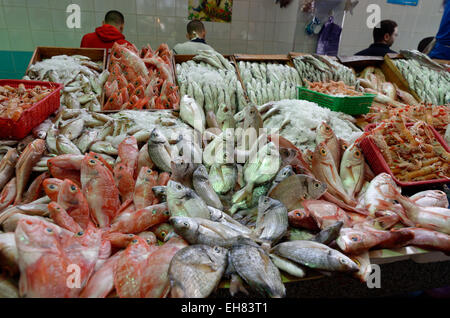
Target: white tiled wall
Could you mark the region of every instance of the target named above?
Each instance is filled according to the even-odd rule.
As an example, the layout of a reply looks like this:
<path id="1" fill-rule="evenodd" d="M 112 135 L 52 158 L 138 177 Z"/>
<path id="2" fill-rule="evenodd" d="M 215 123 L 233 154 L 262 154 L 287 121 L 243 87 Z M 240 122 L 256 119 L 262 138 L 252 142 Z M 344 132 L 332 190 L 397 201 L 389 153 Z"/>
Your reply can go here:
<path id="1" fill-rule="evenodd" d="M 188 0 L 0 0 L 0 50 L 32 51 L 38 45 L 49 45 L 78 47 L 84 33 L 92 32 L 103 20 L 105 14 L 108 10 L 116 9 L 124 13 L 126 21 L 125 32 L 127 39 L 140 47 L 148 43 L 155 47 L 164 42 L 172 46 L 185 40 Z M 311 52 L 315 51 L 317 38 L 308 36 L 304 33 L 304 27 L 311 17 L 298 12 L 301 0 L 295 0 L 286 8 L 281 9 L 273 0 L 233 0 L 233 20 L 231 24 L 206 22 L 207 34 L 207 41 L 223 54 L 238 53 L 264 53 L 268 54 L 285 53 L 290 51 Z M 415 48 L 422 38 L 435 35 L 443 13 L 438 11 L 442 0 L 421 0 L 418 7 L 391 5 L 385 0 L 360 0 L 360 4 L 356 7 L 353 17 L 347 13 L 342 39 L 340 54 L 352 54 L 366 47 L 372 42 L 371 31 L 365 26 L 366 8 L 369 3 L 379 3 L 382 8 L 382 18 L 392 18 L 400 23 L 400 37 L 394 48 Z M 68 29 L 66 25 L 66 8 L 71 3 L 79 4 L 82 11 L 82 29 Z M 335 13 L 340 23 L 344 0 L 340 4 Z M 341 0 L 316 0 L 336 3 Z"/>
<path id="2" fill-rule="evenodd" d="M 381 19 L 390 19 L 396 21 L 399 26 L 399 36 L 392 49 L 398 52 L 401 49 L 416 49 L 420 41 L 424 38 L 436 35 L 442 18 L 442 12 L 441 8 L 443 0 L 420 0 L 418 6 L 409 6 L 388 4 L 386 0 L 361 0 L 359 5 L 355 8 L 353 16 L 349 14 L 346 15 L 344 29 L 340 47 L 340 55 L 352 55 L 357 52 L 366 48 L 373 42 L 372 31 L 366 25 L 366 21 L 369 14 L 366 11 L 367 5 L 372 3 L 380 5 L 381 9 Z"/>

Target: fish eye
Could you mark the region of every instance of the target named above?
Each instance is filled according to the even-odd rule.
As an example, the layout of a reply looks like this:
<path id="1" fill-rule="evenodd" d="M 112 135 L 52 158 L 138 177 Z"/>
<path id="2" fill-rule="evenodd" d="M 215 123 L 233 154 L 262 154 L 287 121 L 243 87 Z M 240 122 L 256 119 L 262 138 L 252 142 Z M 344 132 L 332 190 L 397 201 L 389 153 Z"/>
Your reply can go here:
<path id="1" fill-rule="evenodd" d="M 186 222 L 184 222 L 184 226 L 187 227 L 190 225 Z"/>
<path id="2" fill-rule="evenodd" d="M 298 212 L 296 214 L 297 217 L 302 217 L 302 213 Z"/>
<path id="3" fill-rule="evenodd" d="M 136 239 L 131 242 L 134 244 L 138 243 L 138 240 Z"/>
<path id="4" fill-rule="evenodd" d="M 361 155 L 360 151 L 356 151 L 355 154 L 356 157 L 360 157 Z"/>
<path id="5" fill-rule="evenodd" d="M 320 153 L 324 156 L 328 155 L 327 154 L 327 152 L 323 147 L 320 151 Z"/>
<path id="6" fill-rule="evenodd" d="M 162 236 L 163 238 L 167 235 L 166 234 L 165 232 L 161 232 L 160 236 L 161 234 L 161 238 Z"/>
<path id="7" fill-rule="evenodd" d="M 360 239 L 356 236 L 353 236 L 351 239 L 352 241 L 356 242 Z"/>
<path id="8" fill-rule="evenodd" d="M 83 233 L 85 232 L 81 231 L 77 233 L 77 236 L 82 236 L 85 234 Z"/>
<path id="9" fill-rule="evenodd" d="M 156 215 L 157 211 L 158 210 L 153 210 L 152 213 L 154 215 Z"/>
<path id="10" fill-rule="evenodd" d="M 148 170 L 147 171 L 148 174 L 152 173 L 152 170 L 150 169 Z"/>
<path id="11" fill-rule="evenodd" d="M 303 199 L 306 199 L 304 200 L 308 199 L 308 195 L 306 192 L 303 196 Z"/>
<path id="12" fill-rule="evenodd" d="M 220 253 L 220 248 L 219 247 L 215 247 L 214 250 L 216 253 Z"/>
<path id="13" fill-rule="evenodd" d="M 169 215 L 169 211 L 166 211 L 165 210 L 164 215 L 168 216 Z"/>
<path id="14" fill-rule="evenodd" d="M 53 230 L 49 228 L 48 228 L 45 230 L 49 233 L 53 233 Z"/>
<path id="15" fill-rule="evenodd" d="M 70 187 L 71 191 L 73 191 L 73 192 L 77 190 L 76 188 L 77 187 L 73 185 Z"/>
<path id="16" fill-rule="evenodd" d="M 343 258 L 339 258 L 341 259 L 339 260 L 341 264 L 348 264 L 347 260 Z"/>
<path id="17" fill-rule="evenodd" d="M 51 190 L 54 190 L 56 188 L 55 185 L 49 185 L 49 187 L 47 187 Z"/>
<path id="18" fill-rule="evenodd" d="M 150 244 L 153 242 L 149 239 L 146 239 L 146 241 L 149 245 Z"/>
<path id="19" fill-rule="evenodd" d="M 177 189 L 180 190 L 182 190 L 182 186 L 181 185 L 177 185 Z"/>
<path id="20" fill-rule="evenodd" d="M 134 236 L 134 234 L 129 234 L 128 237 L 133 238 Z"/>
<path id="21" fill-rule="evenodd" d="M 320 184 L 319 183 L 315 183 L 314 186 L 317 190 L 320 186 Z"/>
<path id="22" fill-rule="evenodd" d="M 92 164 L 95 164 L 96 163 L 95 160 L 90 160 L 91 165 Z"/>

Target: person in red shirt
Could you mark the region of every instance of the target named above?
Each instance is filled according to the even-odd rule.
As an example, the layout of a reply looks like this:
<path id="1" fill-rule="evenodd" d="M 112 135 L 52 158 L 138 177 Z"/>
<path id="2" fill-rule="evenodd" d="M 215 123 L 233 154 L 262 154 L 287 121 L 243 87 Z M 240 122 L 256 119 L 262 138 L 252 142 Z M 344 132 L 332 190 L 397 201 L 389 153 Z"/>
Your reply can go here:
<path id="1" fill-rule="evenodd" d="M 83 37 L 81 44 L 81 48 L 100 48 L 111 49 L 116 42 L 119 44 L 126 44 L 132 46 L 132 44 L 124 39 L 126 38 L 122 33 L 124 29 L 125 20 L 123 14 L 117 11 L 109 11 L 106 15 L 102 26 L 97 28 L 95 32 L 87 34 Z"/>

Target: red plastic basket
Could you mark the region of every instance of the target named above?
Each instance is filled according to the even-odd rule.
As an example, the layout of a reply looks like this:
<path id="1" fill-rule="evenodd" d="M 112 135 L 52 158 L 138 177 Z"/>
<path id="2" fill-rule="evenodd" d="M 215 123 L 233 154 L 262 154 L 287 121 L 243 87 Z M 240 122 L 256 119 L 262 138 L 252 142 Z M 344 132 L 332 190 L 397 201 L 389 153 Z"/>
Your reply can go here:
<path id="1" fill-rule="evenodd" d="M 0 86 L 8 85 L 12 87 L 17 87 L 23 83 L 28 90 L 36 86 L 40 86 L 53 89 L 55 90 L 42 100 L 35 104 L 30 108 L 24 111 L 18 121 L 14 121 L 10 119 L 0 118 L 0 139 L 24 139 L 32 130 L 32 129 L 39 125 L 49 117 L 53 113 L 59 109 L 60 105 L 60 91 L 64 86 L 61 84 L 48 82 L 17 80 L 0 80 Z"/>
<path id="2" fill-rule="evenodd" d="M 450 179 L 438 179 L 425 181 L 409 182 L 403 182 L 398 180 L 392 172 L 389 166 L 385 160 L 380 150 L 370 138 L 366 137 L 361 141 L 359 145 L 363 152 L 365 157 L 373 171 L 377 175 L 383 173 L 388 173 L 400 187 L 415 187 L 427 185 L 433 185 L 450 183 Z M 442 145 L 447 152 L 450 152 L 450 148 L 449 147 L 437 131 L 432 127 L 431 127 L 434 134 L 439 143 Z M 369 132 L 376 128 L 377 124 L 371 124 L 366 127 L 364 131 Z M 407 124 L 407 126 L 412 126 L 412 124 Z"/>

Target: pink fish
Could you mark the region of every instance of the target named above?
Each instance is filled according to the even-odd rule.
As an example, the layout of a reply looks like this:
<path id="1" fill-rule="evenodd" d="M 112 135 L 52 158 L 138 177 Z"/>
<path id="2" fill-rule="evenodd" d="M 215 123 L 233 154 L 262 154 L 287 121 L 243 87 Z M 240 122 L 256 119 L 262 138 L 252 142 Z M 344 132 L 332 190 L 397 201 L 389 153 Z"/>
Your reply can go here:
<path id="1" fill-rule="evenodd" d="M 336 205 L 326 201 L 314 200 L 307 200 L 302 203 L 305 209 L 312 217 L 316 222 L 319 228 L 323 230 L 335 224 L 336 222 L 341 221 L 344 223 L 343 227 L 351 227 L 353 224 L 351 219 L 344 210 L 343 210 Z"/>
<path id="2" fill-rule="evenodd" d="M 146 167 L 142 167 L 142 168 L 137 179 L 134 194 L 134 204 L 136 209 L 142 209 L 146 207 L 151 206 L 155 200 L 155 196 L 152 189 L 158 185 L 158 175 L 157 171 L 153 171 Z"/>
<path id="3" fill-rule="evenodd" d="M 82 229 L 86 229 L 91 221 L 90 217 L 90 213 L 89 204 L 86 198 L 83 194 L 82 191 L 76 184 L 69 180 L 65 180 L 61 186 L 58 197 L 58 203 L 62 209 L 66 210 L 68 214 L 72 217 L 75 222 L 80 225 Z"/>

